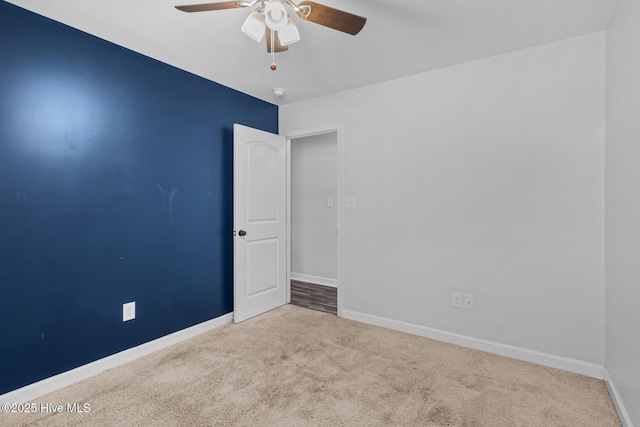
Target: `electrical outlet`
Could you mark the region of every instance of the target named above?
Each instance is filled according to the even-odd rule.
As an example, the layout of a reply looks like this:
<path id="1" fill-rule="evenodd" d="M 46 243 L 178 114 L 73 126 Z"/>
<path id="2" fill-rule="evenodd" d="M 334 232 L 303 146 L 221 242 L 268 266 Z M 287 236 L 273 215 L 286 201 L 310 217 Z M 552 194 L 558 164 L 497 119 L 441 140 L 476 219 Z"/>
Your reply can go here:
<path id="1" fill-rule="evenodd" d="M 345 199 L 344 206 L 346 208 L 356 208 L 357 206 L 357 199 L 355 195 L 345 195 Z"/>
<path id="2" fill-rule="evenodd" d="M 329 207 L 333 207 L 334 205 L 334 199 L 332 198 L 328 198 L 327 205 Z"/>
<path id="3" fill-rule="evenodd" d="M 123 322 L 135 319 L 135 301 L 123 304 Z"/>
<path id="4" fill-rule="evenodd" d="M 459 292 L 452 292 L 452 306 L 457 308 L 461 308 L 462 306 L 462 294 Z"/>
<path id="5" fill-rule="evenodd" d="M 474 308 L 474 299 L 473 295 L 466 294 L 465 296 L 464 294 L 464 308 L 469 310 L 473 310 Z"/>

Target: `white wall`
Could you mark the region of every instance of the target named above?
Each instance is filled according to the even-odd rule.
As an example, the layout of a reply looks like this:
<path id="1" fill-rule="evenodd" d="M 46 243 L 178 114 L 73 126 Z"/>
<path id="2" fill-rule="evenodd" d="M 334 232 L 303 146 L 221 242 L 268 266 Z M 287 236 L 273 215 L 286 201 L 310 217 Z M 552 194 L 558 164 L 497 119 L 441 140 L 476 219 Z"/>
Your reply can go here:
<path id="1" fill-rule="evenodd" d="M 604 171 L 605 33 L 601 32 L 280 107 L 280 130 L 284 135 L 293 130 L 338 123 L 344 128 L 344 192 L 358 196 L 358 209 L 344 209 L 343 309 L 394 319 L 482 339 L 604 365 Z M 475 310 L 453 309 L 450 304 L 452 290 L 475 295 Z"/>
<path id="2" fill-rule="evenodd" d="M 606 367 L 635 426 L 640 426 L 640 340 L 639 335 L 640 313 L 636 305 L 640 299 L 640 68 L 640 2 L 628 0 L 620 0 L 607 32 L 607 123 L 606 146 L 606 234 L 607 332 Z"/>
<path id="3" fill-rule="evenodd" d="M 337 213 L 336 208 L 337 186 L 337 137 L 335 132 L 293 139 L 291 145 L 291 272 L 297 275 L 313 276 L 322 279 L 319 283 L 328 284 L 337 279 Z M 333 207 L 328 206 L 328 198 L 333 199 Z M 312 277 L 305 280 L 314 280 Z"/>

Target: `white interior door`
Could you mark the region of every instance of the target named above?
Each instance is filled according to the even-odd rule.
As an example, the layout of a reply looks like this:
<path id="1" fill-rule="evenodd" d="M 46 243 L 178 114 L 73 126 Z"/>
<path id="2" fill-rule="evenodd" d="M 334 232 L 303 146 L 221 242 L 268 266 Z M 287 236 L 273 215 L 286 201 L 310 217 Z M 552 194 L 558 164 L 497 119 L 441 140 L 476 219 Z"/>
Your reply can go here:
<path id="1" fill-rule="evenodd" d="M 235 124 L 234 129 L 234 322 L 237 323 L 285 304 L 287 296 L 286 198 L 286 138 L 266 132 Z"/>

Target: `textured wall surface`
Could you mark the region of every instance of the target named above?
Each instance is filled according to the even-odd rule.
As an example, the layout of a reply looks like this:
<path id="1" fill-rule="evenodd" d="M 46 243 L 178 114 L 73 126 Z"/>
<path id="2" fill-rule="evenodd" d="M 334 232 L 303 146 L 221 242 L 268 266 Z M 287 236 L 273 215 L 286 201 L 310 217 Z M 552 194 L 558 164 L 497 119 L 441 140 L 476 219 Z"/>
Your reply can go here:
<path id="1" fill-rule="evenodd" d="M 605 32 L 600 32 L 280 107 L 280 132 L 285 133 L 339 122 L 344 130 L 344 194 L 357 196 L 357 209 L 344 209 L 342 290 L 344 309 L 600 365 L 604 365 L 604 176 Z M 451 291 L 475 295 L 475 310 L 462 310 L 451 307 Z"/>
<path id="2" fill-rule="evenodd" d="M 637 337 L 640 323 L 640 312 L 637 308 L 637 302 L 640 298 L 640 228 L 640 169 L 637 164 L 640 153 L 640 122 L 637 115 L 640 110 L 640 25 L 640 4 L 636 1 L 620 0 L 607 32 L 607 122 L 606 145 L 606 218 L 607 350 L 606 357 L 607 369 L 625 407 L 628 412 L 626 421 L 640 427 L 640 341 Z"/>
<path id="3" fill-rule="evenodd" d="M 337 279 L 337 169 L 337 133 L 328 133 L 295 139 L 291 142 L 291 272 L 333 280 Z M 333 206 L 327 206 L 331 198 Z"/>
<path id="4" fill-rule="evenodd" d="M 234 122 L 277 133 L 277 107 L 127 50 L 0 1 L 0 235 L 0 394 L 232 311 L 232 210 L 232 127 Z M 136 301 L 137 319 L 122 323 L 122 303 Z"/>

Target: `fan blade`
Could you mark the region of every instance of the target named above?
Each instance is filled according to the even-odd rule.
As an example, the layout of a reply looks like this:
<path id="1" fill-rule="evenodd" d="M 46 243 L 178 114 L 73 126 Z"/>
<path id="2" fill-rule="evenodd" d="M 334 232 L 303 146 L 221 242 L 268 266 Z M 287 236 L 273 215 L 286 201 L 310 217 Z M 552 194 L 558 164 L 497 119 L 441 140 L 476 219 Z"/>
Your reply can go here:
<path id="1" fill-rule="evenodd" d="M 240 7 L 237 1 L 226 1 L 222 2 L 190 5 L 175 6 L 176 9 L 186 12 L 197 12 L 217 10 L 236 8 Z"/>
<path id="2" fill-rule="evenodd" d="M 310 1 L 301 1 L 298 5 L 302 10 L 298 12 L 298 16 L 303 19 L 309 21 L 340 31 L 353 35 L 358 34 L 365 24 L 367 19 L 363 17 L 336 9 Z M 309 8 L 311 12 L 305 13 L 303 12 Z"/>
<path id="3" fill-rule="evenodd" d="M 288 50 L 288 46 L 285 46 L 281 45 L 279 39 L 277 31 L 276 30 L 274 37 L 275 53 L 283 52 Z M 271 35 L 272 29 L 271 31 L 268 27 L 266 31 L 266 36 L 265 36 L 267 44 L 267 52 L 270 53 L 272 52 L 271 43 Z"/>

